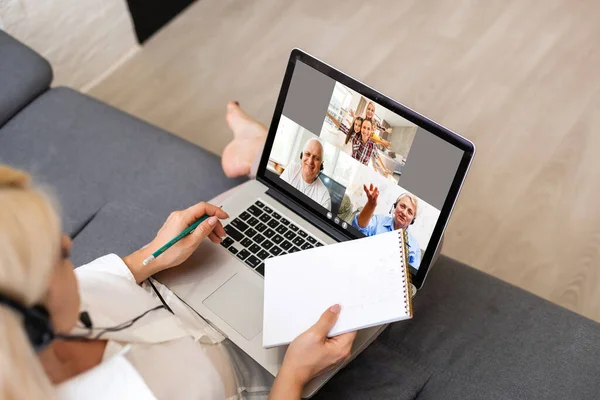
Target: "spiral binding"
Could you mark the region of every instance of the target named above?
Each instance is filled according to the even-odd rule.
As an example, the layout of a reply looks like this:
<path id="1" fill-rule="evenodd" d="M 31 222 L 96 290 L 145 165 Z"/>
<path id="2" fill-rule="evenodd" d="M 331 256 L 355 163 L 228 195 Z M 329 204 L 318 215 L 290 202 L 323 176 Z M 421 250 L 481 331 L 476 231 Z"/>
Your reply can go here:
<path id="1" fill-rule="evenodd" d="M 406 229 L 401 229 L 399 233 L 399 243 L 401 251 L 401 261 L 403 265 L 403 269 L 402 273 L 405 280 L 406 284 L 404 288 L 405 312 L 412 318 L 413 314 L 412 303 L 412 297 L 410 292 L 409 294 L 409 290 L 412 291 L 411 288 L 410 274 L 408 268 L 408 252 L 407 248 L 408 236 Z"/>

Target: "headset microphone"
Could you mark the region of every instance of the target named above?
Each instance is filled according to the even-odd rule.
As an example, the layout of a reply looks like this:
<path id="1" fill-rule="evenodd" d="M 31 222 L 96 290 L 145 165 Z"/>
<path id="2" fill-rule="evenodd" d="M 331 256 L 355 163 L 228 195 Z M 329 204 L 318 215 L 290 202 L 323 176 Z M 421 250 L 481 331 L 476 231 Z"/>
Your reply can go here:
<path id="1" fill-rule="evenodd" d="M 87 329 L 91 329 L 93 325 L 90 317 L 87 311 L 84 311 L 80 313 L 80 321 Z"/>

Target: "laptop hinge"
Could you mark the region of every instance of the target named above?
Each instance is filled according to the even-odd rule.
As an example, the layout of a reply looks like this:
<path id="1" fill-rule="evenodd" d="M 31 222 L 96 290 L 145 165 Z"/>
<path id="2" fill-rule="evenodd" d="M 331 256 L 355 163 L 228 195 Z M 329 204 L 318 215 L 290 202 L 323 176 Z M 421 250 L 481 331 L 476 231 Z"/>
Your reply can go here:
<path id="1" fill-rule="evenodd" d="M 269 188 L 266 193 L 268 195 L 276 200 L 292 211 L 300 216 L 314 226 L 337 241 L 340 242 L 352 239 L 350 236 L 341 232 L 341 228 L 338 230 L 330 226 L 318 218 L 310 211 L 298 203 L 273 188 Z"/>

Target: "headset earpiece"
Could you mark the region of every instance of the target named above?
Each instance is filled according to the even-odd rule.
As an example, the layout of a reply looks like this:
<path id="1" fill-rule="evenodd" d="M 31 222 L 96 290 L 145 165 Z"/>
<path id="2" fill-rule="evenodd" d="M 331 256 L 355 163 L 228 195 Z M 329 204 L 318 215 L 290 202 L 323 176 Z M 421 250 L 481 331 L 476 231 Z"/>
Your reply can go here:
<path id="1" fill-rule="evenodd" d="M 32 346 L 36 352 L 39 352 L 46 348 L 55 338 L 55 332 L 48 312 L 46 308 L 40 305 L 29 308 L 24 320 L 24 326 Z"/>
<path id="2" fill-rule="evenodd" d="M 23 316 L 23 327 L 33 348 L 36 352 L 40 352 L 50 344 L 54 340 L 55 336 L 54 329 L 50 320 L 49 314 L 46 308 L 40 305 L 28 308 L 0 294 L 0 303 L 8 306 L 19 313 Z"/>

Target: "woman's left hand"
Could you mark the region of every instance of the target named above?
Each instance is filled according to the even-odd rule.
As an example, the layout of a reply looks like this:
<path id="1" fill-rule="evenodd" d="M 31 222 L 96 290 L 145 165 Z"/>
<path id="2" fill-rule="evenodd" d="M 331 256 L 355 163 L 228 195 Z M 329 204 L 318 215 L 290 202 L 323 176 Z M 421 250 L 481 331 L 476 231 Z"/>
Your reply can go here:
<path id="1" fill-rule="evenodd" d="M 124 258 L 124 261 L 132 272 L 138 283 L 158 272 L 181 264 L 193 253 L 204 239 L 208 238 L 214 243 L 218 244 L 226 233 L 219 219 L 225 219 L 229 217 L 221 208 L 202 202 L 183 210 L 171 213 L 155 237 L 148 245 L 129 256 Z M 142 265 L 143 260 L 178 235 L 196 221 L 204 215 L 210 216 L 204 221 L 191 233 L 180 240 L 146 266 Z"/>
<path id="2" fill-rule="evenodd" d="M 358 332 L 351 332 L 329 338 L 328 334 L 335 324 L 339 316 L 340 306 L 335 304 L 323 313 L 317 323 L 299 336 L 290 344 L 286 352 L 283 363 L 275 380 L 269 399 L 273 400 L 284 399 L 299 399 L 303 388 L 313 377 L 347 360 L 351 353 L 352 345 Z"/>

